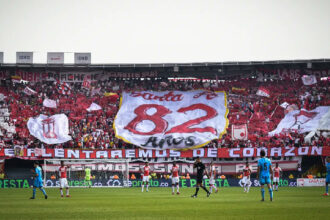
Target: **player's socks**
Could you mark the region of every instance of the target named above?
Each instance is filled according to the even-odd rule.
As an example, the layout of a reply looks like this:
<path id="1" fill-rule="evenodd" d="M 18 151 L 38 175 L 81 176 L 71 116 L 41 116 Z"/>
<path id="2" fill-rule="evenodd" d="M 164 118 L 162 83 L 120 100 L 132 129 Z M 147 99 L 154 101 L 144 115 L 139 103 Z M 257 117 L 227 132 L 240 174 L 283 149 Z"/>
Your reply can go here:
<path id="1" fill-rule="evenodd" d="M 330 184 L 326 184 L 326 192 L 328 195 L 328 188 L 329 190 L 328 185 Z"/>
<path id="2" fill-rule="evenodd" d="M 276 191 L 278 191 L 278 183 L 276 186 Z"/>
<path id="3" fill-rule="evenodd" d="M 142 182 L 142 193 L 144 190 L 144 184 Z"/>
<path id="4" fill-rule="evenodd" d="M 250 186 L 247 186 L 247 192 L 249 192 Z"/>
<path id="5" fill-rule="evenodd" d="M 66 196 L 69 196 L 69 189 L 66 189 Z"/>
<path id="6" fill-rule="evenodd" d="M 179 193 L 179 185 L 177 185 L 177 193 Z"/>
<path id="7" fill-rule="evenodd" d="M 63 197 L 63 190 L 61 188 L 60 191 L 61 197 Z"/>
<path id="8" fill-rule="evenodd" d="M 33 194 L 32 198 L 35 198 L 36 192 L 36 188 L 33 188 Z"/>
<path id="9" fill-rule="evenodd" d="M 40 188 L 40 189 L 44 195 L 44 196 L 48 196 L 47 195 L 45 191 L 44 188 Z"/>
<path id="10" fill-rule="evenodd" d="M 273 184 L 273 190 L 275 190 L 275 184 Z"/>
<path id="11" fill-rule="evenodd" d="M 199 189 L 199 187 L 196 187 L 195 196 L 197 196 Z"/>
<path id="12" fill-rule="evenodd" d="M 147 183 L 146 188 L 146 192 L 148 192 L 148 189 L 149 185 Z"/>
<path id="13" fill-rule="evenodd" d="M 269 189 L 270 199 L 272 202 L 273 198 L 273 191 L 270 187 Z"/>
<path id="14" fill-rule="evenodd" d="M 265 195 L 265 191 L 263 187 L 261 190 L 262 200 L 264 200 Z"/>
<path id="15" fill-rule="evenodd" d="M 212 193 L 212 188 L 213 188 L 211 184 L 210 187 L 210 191 L 209 189 L 210 193 Z"/>
<path id="16" fill-rule="evenodd" d="M 172 194 L 174 194 L 174 190 L 175 190 L 173 185 L 172 188 Z"/>

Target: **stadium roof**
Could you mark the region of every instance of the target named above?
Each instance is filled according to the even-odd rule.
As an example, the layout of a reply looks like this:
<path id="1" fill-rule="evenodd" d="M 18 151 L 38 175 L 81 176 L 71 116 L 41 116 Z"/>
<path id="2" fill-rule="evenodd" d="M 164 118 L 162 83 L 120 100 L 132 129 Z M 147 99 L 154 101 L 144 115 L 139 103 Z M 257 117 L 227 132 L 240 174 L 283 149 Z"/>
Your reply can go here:
<path id="1" fill-rule="evenodd" d="M 310 59 L 306 60 L 286 60 L 264 61 L 253 61 L 231 62 L 209 62 L 187 63 L 152 63 L 136 64 L 132 63 L 110 64 L 91 64 L 85 65 L 79 64 L 37 64 L 39 63 L 27 64 L 5 63 L 0 64 L 0 69 L 10 69 L 8 70 L 21 69 L 29 70 L 33 69 L 67 71 L 89 71 L 100 70 L 130 72 L 139 71 L 158 71 L 161 76 L 167 76 L 171 77 L 175 76 L 186 77 L 197 77 L 214 78 L 217 74 L 219 78 L 224 77 L 231 77 L 247 75 L 253 73 L 257 70 L 262 69 L 272 70 L 279 69 L 302 69 L 325 70 L 330 69 L 330 59 Z M 176 66 L 179 69 L 174 70 Z"/>

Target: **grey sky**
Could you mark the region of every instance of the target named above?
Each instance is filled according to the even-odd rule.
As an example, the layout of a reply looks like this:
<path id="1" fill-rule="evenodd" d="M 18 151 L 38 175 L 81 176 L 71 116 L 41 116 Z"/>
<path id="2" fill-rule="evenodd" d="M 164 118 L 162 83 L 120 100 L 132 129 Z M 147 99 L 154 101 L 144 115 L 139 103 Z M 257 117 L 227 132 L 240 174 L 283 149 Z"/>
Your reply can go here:
<path id="1" fill-rule="evenodd" d="M 195 62 L 236 61 L 292 59 L 330 58 L 330 0 L 229 0 L 225 1 L 219 0 L 157 0 L 96 0 L 92 1 L 74 0 L 0 0 L 0 51 L 4 52 L 4 62 L 15 62 L 15 51 L 35 51 L 34 63 L 46 63 L 46 52 L 92 52 L 92 63 L 144 63 L 167 62 Z M 73 54 L 65 53 L 65 62 L 73 62 Z"/>

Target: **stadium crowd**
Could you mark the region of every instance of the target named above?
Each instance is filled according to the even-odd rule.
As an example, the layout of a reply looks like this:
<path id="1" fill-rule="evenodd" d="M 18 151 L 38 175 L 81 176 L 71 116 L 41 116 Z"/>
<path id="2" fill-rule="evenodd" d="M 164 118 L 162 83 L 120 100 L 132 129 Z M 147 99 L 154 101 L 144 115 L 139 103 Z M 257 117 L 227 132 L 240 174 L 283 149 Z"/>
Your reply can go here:
<path id="1" fill-rule="evenodd" d="M 62 91 L 56 82 L 51 81 L 32 83 L 15 83 L 10 80 L 2 80 L 0 88 L 0 106 L 2 113 L 0 131 L 0 147 L 10 147 L 18 145 L 28 148 L 43 148 L 47 147 L 54 148 L 74 148 L 107 149 L 133 148 L 135 147 L 116 138 L 113 129 L 113 121 L 119 106 L 119 99 L 121 91 L 138 91 L 149 90 L 160 91 L 175 90 L 184 91 L 196 89 L 205 89 L 213 91 L 226 91 L 228 98 L 229 116 L 229 126 L 226 133 L 222 139 L 211 142 L 206 146 L 216 148 L 225 147 L 229 148 L 236 147 L 244 147 L 303 146 L 305 134 L 291 133 L 269 137 L 268 132 L 274 130 L 283 117 L 288 108 L 297 109 L 303 108 L 310 110 L 320 106 L 329 106 L 330 102 L 328 81 L 320 81 L 314 86 L 304 86 L 300 79 L 294 80 L 265 80 L 261 82 L 254 77 L 245 79 L 210 81 L 206 80 L 186 79 L 128 79 L 110 78 L 104 81 L 93 82 L 90 88 L 85 88 L 81 83 L 72 83 Z M 30 135 L 26 124 L 29 117 L 35 117 L 40 114 L 51 115 L 64 112 L 69 118 L 69 127 L 72 140 L 63 144 L 53 145 L 46 145 Z M 248 130 L 248 140 L 233 141 L 231 135 L 231 124 L 238 125 L 247 124 Z M 330 146 L 330 139 L 322 136 L 312 139 L 313 146 Z M 257 90 L 261 86 L 272 92 L 269 98 L 256 95 Z M 43 106 L 43 101 L 46 97 L 57 102 L 57 108 L 48 108 Z M 94 102 L 101 106 L 102 110 L 89 112 L 85 110 Z M 28 95 L 24 91 L 27 86 L 37 93 Z M 279 105 L 285 102 L 291 104 L 286 110 Z"/>

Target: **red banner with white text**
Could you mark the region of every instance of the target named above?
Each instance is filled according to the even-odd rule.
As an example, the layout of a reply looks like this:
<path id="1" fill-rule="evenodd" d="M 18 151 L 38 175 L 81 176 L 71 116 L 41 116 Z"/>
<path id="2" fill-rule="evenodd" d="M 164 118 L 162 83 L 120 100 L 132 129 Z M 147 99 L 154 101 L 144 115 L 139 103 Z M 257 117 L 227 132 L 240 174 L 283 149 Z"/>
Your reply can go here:
<path id="1" fill-rule="evenodd" d="M 298 147 L 258 148 L 218 148 L 220 149 L 213 148 L 202 148 L 184 151 L 166 150 L 133 149 L 103 150 L 94 150 L 72 149 L 40 149 L 35 154 L 35 149 L 23 149 L 18 153 L 12 148 L 4 148 L 0 149 L 0 158 L 12 158 L 16 157 L 18 158 L 35 160 L 39 159 L 50 158 L 77 159 L 90 159 L 113 158 L 160 158 L 173 157 L 190 158 L 194 157 L 209 158 L 235 158 L 258 157 L 260 156 L 260 152 L 263 148 L 267 153 L 267 157 L 279 157 L 283 156 L 287 157 L 302 156 L 330 156 L 330 147 L 323 147 L 310 146 L 306 147 Z"/>

